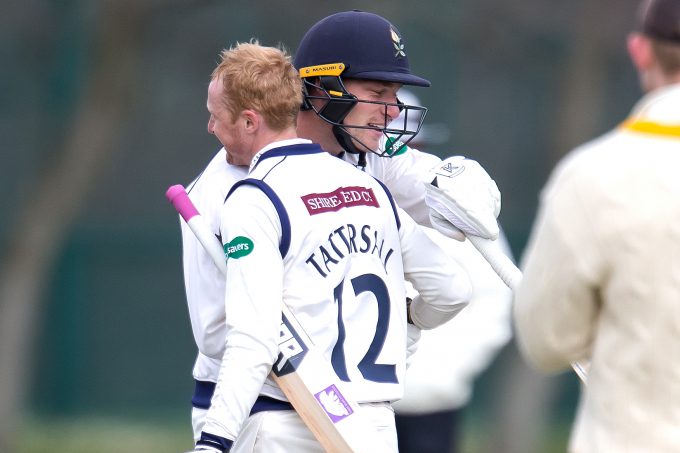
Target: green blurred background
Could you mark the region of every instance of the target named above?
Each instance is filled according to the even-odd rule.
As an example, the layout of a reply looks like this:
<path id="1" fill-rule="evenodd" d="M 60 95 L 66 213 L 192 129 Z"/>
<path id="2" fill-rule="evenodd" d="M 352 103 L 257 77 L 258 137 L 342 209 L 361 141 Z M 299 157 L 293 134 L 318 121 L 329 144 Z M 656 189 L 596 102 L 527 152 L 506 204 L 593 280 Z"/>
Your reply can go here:
<path id="1" fill-rule="evenodd" d="M 6 0 L 0 7 L 0 138 L 2 153 L 0 248 L 0 452 L 180 452 L 191 448 L 190 418 L 191 370 L 195 353 L 183 291 L 179 222 L 163 195 L 169 185 L 189 182 L 207 163 L 220 144 L 206 130 L 205 100 L 208 81 L 221 49 L 254 37 L 269 45 L 283 44 L 292 54 L 305 31 L 320 18 L 337 11 L 358 8 L 383 15 L 400 28 L 413 71 L 431 80 L 432 88 L 414 90 L 429 110 L 426 122 L 445 124 L 452 133 L 448 143 L 428 150 L 442 156 L 461 154 L 478 160 L 495 179 L 503 195 L 502 222 L 516 256 L 520 258 L 535 214 L 538 193 L 554 164 L 569 149 L 621 122 L 641 92 L 625 51 L 625 35 L 632 26 L 637 1 L 593 0 L 450 0 L 392 1 L 42 0 Z M 578 392 L 577 379 L 570 374 L 546 377 L 527 369 L 511 343 L 478 381 L 465 426 L 465 453 L 563 451 Z"/>

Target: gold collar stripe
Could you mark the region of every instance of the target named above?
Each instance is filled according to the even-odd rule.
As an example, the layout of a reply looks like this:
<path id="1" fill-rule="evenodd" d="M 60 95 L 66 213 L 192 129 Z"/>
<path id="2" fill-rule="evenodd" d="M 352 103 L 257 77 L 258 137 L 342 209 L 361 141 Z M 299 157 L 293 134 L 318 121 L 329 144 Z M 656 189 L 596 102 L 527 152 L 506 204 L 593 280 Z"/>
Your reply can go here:
<path id="1" fill-rule="evenodd" d="M 671 137 L 680 138 L 680 124 L 676 125 L 670 124 L 661 124 L 649 121 L 628 120 L 621 124 L 621 129 L 642 133 Z"/>

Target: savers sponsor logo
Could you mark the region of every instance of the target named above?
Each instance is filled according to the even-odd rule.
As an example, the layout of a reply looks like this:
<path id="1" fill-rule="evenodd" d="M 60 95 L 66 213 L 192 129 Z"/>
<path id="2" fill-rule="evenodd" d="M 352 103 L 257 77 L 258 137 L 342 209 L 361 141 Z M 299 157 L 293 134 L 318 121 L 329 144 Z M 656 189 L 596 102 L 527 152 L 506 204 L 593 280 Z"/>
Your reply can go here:
<path id="1" fill-rule="evenodd" d="M 231 258 L 236 259 L 243 257 L 251 253 L 254 247 L 252 240 L 246 237 L 242 236 L 238 236 L 223 246 L 224 252 L 227 259 Z"/>
<path id="2" fill-rule="evenodd" d="M 331 192 L 325 193 L 317 193 L 305 195 L 301 197 L 310 215 L 314 215 L 326 212 L 338 211 L 343 208 L 359 206 L 364 206 L 379 207 L 379 204 L 372 189 L 358 186 L 352 186 L 348 187 L 341 187 Z"/>

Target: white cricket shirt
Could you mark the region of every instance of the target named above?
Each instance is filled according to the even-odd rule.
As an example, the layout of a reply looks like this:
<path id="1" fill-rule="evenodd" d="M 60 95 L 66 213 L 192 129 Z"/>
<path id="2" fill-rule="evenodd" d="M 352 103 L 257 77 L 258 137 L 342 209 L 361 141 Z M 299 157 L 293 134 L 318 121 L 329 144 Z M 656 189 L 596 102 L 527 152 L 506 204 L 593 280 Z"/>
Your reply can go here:
<path id="1" fill-rule="evenodd" d="M 373 178 L 311 144 L 299 144 L 269 149 L 256 157 L 249 176 L 260 183 L 239 185 L 224 204 L 221 217 L 221 234 L 227 257 L 227 285 L 225 296 L 227 339 L 218 383 L 203 431 L 234 439 L 259 394 L 285 400 L 281 390 L 266 378 L 278 354 L 278 340 L 282 303 L 286 304 L 317 346 L 329 356 L 337 374 L 348 382 L 354 397 L 360 402 L 396 400 L 402 396 L 406 356 L 406 312 L 403 277 L 411 280 L 425 302 L 462 308 L 466 305 L 471 291 L 469 279 L 461 267 L 433 242 L 404 211 L 396 208 L 383 186 Z"/>

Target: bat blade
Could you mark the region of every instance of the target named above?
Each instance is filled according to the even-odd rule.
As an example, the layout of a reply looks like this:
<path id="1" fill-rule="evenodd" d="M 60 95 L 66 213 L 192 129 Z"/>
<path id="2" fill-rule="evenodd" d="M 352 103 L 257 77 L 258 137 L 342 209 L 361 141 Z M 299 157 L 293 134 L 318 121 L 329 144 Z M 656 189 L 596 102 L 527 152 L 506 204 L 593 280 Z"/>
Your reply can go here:
<path id="1" fill-rule="evenodd" d="M 279 345 L 280 355 L 272 370 L 272 376 L 303 420 L 323 446 L 327 452 L 338 453 L 368 451 L 366 441 L 371 436 L 363 419 L 361 407 L 352 399 L 345 383 L 338 378 L 329 361 L 320 354 L 292 314 L 285 308 L 282 314 L 281 334 Z"/>
<path id="2" fill-rule="evenodd" d="M 388 449 L 379 445 L 374 432 L 369 431 L 370 425 L 363 410 L 352 396 L 347 384 L 338 377 L 331 364 L 316 347 L 287 306 L 283 305 L 279 344 L 279 357 L 273 366 L 271 376 L 286 396 L 304 422 L 325 450 L 330 453 L 381 453 Z M 175 184 L 167 190 L 166 197 L 173 205 L 220 270 L 226 275 L 226 260 L 222 246 L 189 198 L 183 186 Z"/>

